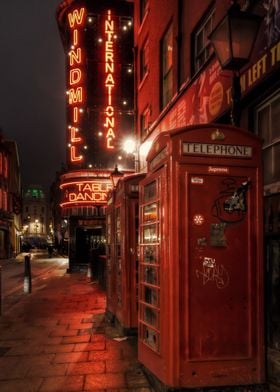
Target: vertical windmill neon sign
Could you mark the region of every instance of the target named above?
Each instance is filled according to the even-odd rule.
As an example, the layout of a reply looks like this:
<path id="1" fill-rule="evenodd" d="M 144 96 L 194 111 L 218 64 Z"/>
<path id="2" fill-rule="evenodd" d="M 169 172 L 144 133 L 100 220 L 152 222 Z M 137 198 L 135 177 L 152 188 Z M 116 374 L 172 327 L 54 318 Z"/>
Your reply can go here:
<path id="1" fill-rule="evenodd" d="M 80 118 L 82 111 L 82 105 L 84 101 L 84 97 L 85 93 L 83 83 L 83 74 L 82 70 L 84 59 L 84 54 L 81 45 L 81 30 L 84 26 L 85 20 L 85 8 L 76 9 L 67 15 L 71 33 L 70 42 L 71 40 L 71 49 L 69 53 L 69 80 L 68 101 L 70 112 L 70 119 L 71 123 L 68 127 L 69 131 L 70 157 L 71 162 L 81 162 L 84 157 L 77 152 L 82 142 L 82 137 L 77 135 L 79 128 Z"/>

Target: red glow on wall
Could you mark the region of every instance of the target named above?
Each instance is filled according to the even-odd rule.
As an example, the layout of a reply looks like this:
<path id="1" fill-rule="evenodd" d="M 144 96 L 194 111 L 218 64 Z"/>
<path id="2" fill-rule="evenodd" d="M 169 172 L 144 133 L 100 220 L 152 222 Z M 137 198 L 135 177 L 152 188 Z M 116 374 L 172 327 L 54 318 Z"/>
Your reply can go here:
<path id="1" fill-rule="evenodd" d="M 107 106 L 105 108 L 105 121 L 104 126 L 106 130 L 106 145 L 107 149 L 114 149 L 115 147 L 114 142 L 116 137 L 115 134 L 115 109 L 113 105 L 112 98 L 112 94 L 114 89 L 115 83 L 114 76 L 115 68 L 114 55 L 115 53 L 114 42 L 115 26 L 114 21 L 111 16 L 111 12 L 109 9 L 105 21 L 105 35 L 106 39 L 105 44 L 105 86 L 106 102 Z"/>
<path id="2" fill-rule="evenodd" d="M 68 14 L 68 21 L 70 29 L 70 44 L 71 48 L 68 58 L 69 71 L 68 80 L 69 87 L 68 92 L 68 102 L 70 114 L 70 119 L 71 123 L 69 127 L 69 133 L 67 143 L 70 144 L 70 162 L 79 162 L 83 160 L 83 156 L 80 152 L 83 139 L 80 134 L 77 138 L 76 130 L 79 126 L 82 111 L 81 109 L 85 99 L 85 92 L 83 76 L 84 56 L 84 50 L 82 47 L 83 34 L 86 17 L 86 9 L 83 7 L 79 9 L 75 9 Z"/>

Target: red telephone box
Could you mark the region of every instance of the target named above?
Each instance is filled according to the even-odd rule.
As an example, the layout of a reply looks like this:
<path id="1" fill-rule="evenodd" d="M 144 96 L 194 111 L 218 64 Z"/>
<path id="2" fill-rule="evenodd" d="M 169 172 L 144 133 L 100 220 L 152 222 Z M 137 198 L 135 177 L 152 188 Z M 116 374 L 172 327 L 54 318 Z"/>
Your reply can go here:
<path id="1" fill-rule="evenodd" d="M 108 304 L 108 308 L 114 316 L 115 324 L 120 328 L 123 333 L 131 333 L 136 332 L 138 325 L 138 262 L 139 254 L 138 250 L 139 206 L 139 181 L 143 179 L 146 174 L 133 174 L 120 179 L 114 192 L 111 205 L 108 209 L 107 216 L 107 226 L 109 217 L 114 228 L 111 231 L 111 240 L 114 244 L 114 249 L 111 255 L 111 284 L 113 294 Z"/>
<path id="2" fill-rule="evenodd" d="M 109 193 L 108 198 L 106 212 L 106 267 L 106 295 L 107 299 L 106 310 L 106 315 L 108 319 L 113 320 L 115 314 L 116 308 L 116 299 L 115 274 L 115 258 L 114 254 L 115 250 L 115 246 L 114 223 L 115 221 L 114 208 L 115 192 L 114 190 Z"/>
<path id="3" fill-rule="evenodd" d="M 195 126 L 160 134 L 154 142 L 148 157 L 148 174 L 140 184 L 140 255 L 139 320 L 139 359 L 150 373 L 167 386 L 178 388 L 259 384 L 264 382 L 263 291 L 262 210 L 261 144 L 259 139 L 248 132 L 230 126 L 212 125 Z"/>

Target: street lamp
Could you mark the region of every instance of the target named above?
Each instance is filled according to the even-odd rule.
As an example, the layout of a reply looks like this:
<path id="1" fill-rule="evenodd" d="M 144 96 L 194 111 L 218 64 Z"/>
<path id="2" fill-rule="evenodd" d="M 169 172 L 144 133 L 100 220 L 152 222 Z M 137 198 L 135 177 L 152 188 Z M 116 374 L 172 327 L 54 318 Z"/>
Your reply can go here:
<path id="1" fill-rule="evenodd" d="M 118 166 L 116 164 L 115 167 L 113 171 L 114 172 L 111 172 L 110 176 L 113 186 L 114 190 L 116 188 L 119 180 L 123 177 L 123 173 L 118 170 Z"/>
<path id="2" fill-rule="evenodd" d="M 128 155 L 132 155 L 134 160 L 134 166 L 135 172 L 138 172 L 139 170 L 139 153 L 137 143 L 135 139 L 133 138 L 127 138 L 129 139 L 125 139 L 123 143 L 123 149 Z"/>
<path id="3" fill-rule="evenodd" d="M 250 58 L 260 25 L 262 18 L 259 16 L 247 12 L 241 11 L 240 6 L 236 0 L 234 0 L 226 15 L 211 33 L 209 39 L 212 43 L 217 57 L 220 63 L 222 69 L 227 69 L 233 71 L 232 92 L 232 98 L 231 121 L 233 125 L 240 126 L 240 101 L 241 97 L 240 76 L 240 71 L 243 66 L 250 61 Z"/>

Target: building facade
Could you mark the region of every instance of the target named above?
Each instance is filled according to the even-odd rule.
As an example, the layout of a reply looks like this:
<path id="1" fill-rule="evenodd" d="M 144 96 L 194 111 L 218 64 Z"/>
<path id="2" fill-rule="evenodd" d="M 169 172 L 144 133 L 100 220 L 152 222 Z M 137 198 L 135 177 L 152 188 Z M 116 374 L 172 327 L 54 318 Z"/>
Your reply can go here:
<path id="1" fill-rule="evenodd" d="M 57 19 L 66 58 L 66 115 L 67 119 L 66 136 L 66 172 L 61 177 L 61 195 L 62 221 L 69 226 L 63 229 L 69 234 L 69 270 L 89 263 L 93 250 L 98 247 L 103 249 L 105 234 L 105 207 L 107 199 L 107 192 L 112 188 L 110 174 L 116 165 L 124 172 L 131 172 L 134 167 L 134 160 L 123 152 L 123 144 L 126 138 L 134 133 L 133 48 L 133 10 L 131 2 L 125 1 L 108 0 L 100 2 L 94 2 L 87 0 L 66 0 L 59 5 L 57 11 Z"/>
<path id="2" fill-rule="evenodd" d="M 137 133 L 140 143 L 139 154 L 141 171 L 145 171 L 147 152 L 156 136 L 165 131 L 195 124 L 218 123 L 223 124 L 230 123 L 232 72 L 222 70 L 208 38 L 213 29 L 222 19 L 230 5 L 228 1 L 214 1 L 204 0 L 197 2 L 182 0 L 171 2 L 164 0 L 135 0 L 134 34 L 135 48 Z M 280 1 L 240 1 L 241 9 L 260 15 L 262 19 L 262 25 L 256 41 L 250 61 L 241 71 L 240 79 L 242 96 L 240 104 L 241 112 L 241 127 L 261 137 L 263 141 L 264 195 L 264 218 L 266 285 L 267 290 L 266 307 L 268 371 L 269 377 L 280 385 L 280 374 L 277 362 L 280 352 L 280 304 L 279 300 L 280 280 L 280 233 L 279 229 L 280 193 L 280 164 L 279 160 L 280 138 L 279 118 L 280 114 L 280 82 L 279 77 L 280 55 Z"/>
<path id="3" fill-rule="evenodd" d="M 44 190 L 41 186 L 37 185 L 31 185 L 24 190 L 23 197 L 22 222 L 23 227 L 22 232 L 23 236 L 22 241 L 23 248 L 30 247 L 30 246 L 38 248 L 45 247 L 48 241 L 51 241 L 52 228 L 50 226 L 51 222 L 49 218 L 49 205 L 48 198 Z"/>
<path id="4" fill-rule="evenodd" d="M 16 142 L 7 140 L 6 140 L 2 134 L 0 136 L 0 258 L 9 258 L 13 257 L 20 252 L 21 226 L 21 212 L 22 208 L 21 191 L 21 182 L 19 156 Z"/>
<path id="5" fill-rule="evenodd" d="M 12 220 L 10 228 L 10 252 L 9 256 L 12 257 L 20 253 L 21 249 L 22 222 L 21 216 L 22 210 L 22 189 L 20 167 L 20 162 L 18 150 L 16 142 L 8 140 L 4 142 L 8 152 L 8 204 L 11 215 Z"/>

